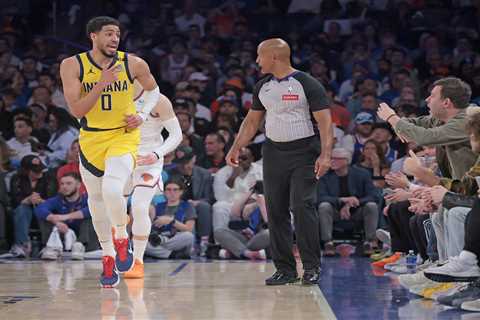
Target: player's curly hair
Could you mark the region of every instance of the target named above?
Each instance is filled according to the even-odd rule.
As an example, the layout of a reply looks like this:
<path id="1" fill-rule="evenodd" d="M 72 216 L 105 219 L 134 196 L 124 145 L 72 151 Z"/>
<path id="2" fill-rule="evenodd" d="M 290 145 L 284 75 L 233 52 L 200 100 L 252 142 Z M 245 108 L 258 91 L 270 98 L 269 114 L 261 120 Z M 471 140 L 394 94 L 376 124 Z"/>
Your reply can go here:
<path id="1" fill-rule="evenodd" d="M 89 20 L 86 26 L 86 35 L 89 40 L 90 38 L 90 34 L 99 32 L 103 27 L 103 26 L 110 25 L 114 25 L 120 27 L 120 23 L 117 19 L 107 16 L 99 16 L 93 18 Z"/>

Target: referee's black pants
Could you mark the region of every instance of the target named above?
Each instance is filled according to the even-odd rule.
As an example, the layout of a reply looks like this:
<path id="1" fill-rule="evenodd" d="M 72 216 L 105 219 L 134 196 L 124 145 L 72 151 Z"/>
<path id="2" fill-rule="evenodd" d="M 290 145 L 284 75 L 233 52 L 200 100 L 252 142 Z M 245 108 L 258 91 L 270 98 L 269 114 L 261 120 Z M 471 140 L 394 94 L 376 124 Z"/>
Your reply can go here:
<path id="1" fill-rule="evenodd" d="M 290 209 L 293 213 L 297 244 L 303 265 L 304 270 L 314 270 L 320 267 L 319 219 L 315 204 L 316 196 L 316 179 L 314 171 L 314 165 L 320 151 L 320 143 L 317 136 L 301 139 L 290 142 L 274 142 L 268 139 L 262 146 L 264 189 L 267 209 L 271 248 L 273 261 L 277 270 L 285 273 L 296 274 L 296 262 L 292 252 L 293 234 L 291 226 Z"/>

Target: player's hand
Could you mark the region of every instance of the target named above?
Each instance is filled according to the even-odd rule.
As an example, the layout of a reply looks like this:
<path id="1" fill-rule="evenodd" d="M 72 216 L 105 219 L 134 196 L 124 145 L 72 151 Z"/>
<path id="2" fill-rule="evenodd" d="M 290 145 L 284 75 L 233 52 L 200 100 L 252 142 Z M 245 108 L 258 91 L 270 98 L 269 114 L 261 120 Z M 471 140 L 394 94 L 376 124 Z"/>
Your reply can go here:
<path id="1" fill-rule="evenodd" d="M 132 115 L 131 114 L 125 116 L 124 120 L 126 123 L 126 128 L 129 129 L 134 129 L 140 126 L 143 122 L 143 118 L 139 115 L 138 114 Z"/>
<path id="2" fill-rule="evenodd" d="M 118 74 L 121 70 L 122 66 L 117 64 L 107 69 L 102 70 L 101 74 L 100 83 L 107 85 L 112 83 L 118 79 Z"/>
<path id="3" fill-rule="evenodd" d="M 330 157 L 327 157 L 322 154 L 317 158 L 317 159 L 315 163 L 315 174 L 317 179 L 318 179 L 322 176 L 330 169 L 331 161 Z"/>
<path id="4" fill-rule="evenodd" d="M 396 112 L 385 103 L 380 103 L 377 113 L 378 117 L 385 121 L 387 121 L 387 119 L 393 115 L 396 115 Z"/>
<path id="5" fill-rule="evenodd" d="M 149 165 L 156 163 L 159 159 L 156 154 L 152 152 L 146 155 L 138 155 L 137 157 L 136 164 L 140 166 Z"/>
<path id="6" fill-rule="evenodd" d="M 238 167 L 238 161 L 240 150 L 232 147 L 227 154 L 225 159 L 228 166 Z"/>

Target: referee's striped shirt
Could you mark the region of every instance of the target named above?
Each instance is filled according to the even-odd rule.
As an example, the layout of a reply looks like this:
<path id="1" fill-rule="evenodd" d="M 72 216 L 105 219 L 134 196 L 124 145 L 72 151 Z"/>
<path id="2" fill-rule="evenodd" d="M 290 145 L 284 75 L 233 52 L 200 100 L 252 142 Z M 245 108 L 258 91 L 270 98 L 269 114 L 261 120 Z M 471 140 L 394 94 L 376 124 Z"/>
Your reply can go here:
<path id="1" fill-rule="evenodd" d="M 319 134 L 316 123 L 311 112 L 319 111 L 330 107 L 330 102 L 327 96 L 325 89 L 321 83 L 310 75 L 301 71 L 296 71 L 280 80 L 271 75 L 267 75 L 256 84 L 254 91 L 252 110 L 266 111 L 266 137 L 275 142 L 289 142 Z"/>

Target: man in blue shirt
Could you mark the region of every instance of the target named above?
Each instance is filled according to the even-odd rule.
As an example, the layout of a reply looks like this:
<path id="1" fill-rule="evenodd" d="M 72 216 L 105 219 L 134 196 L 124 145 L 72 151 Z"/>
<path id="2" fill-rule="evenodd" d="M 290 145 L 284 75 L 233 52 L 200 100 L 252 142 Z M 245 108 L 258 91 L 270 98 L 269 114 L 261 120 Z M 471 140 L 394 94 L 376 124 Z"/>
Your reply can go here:
<path id="1" fill-rule="evenodd" d="M 79 192 L 81 184 L 81 177 L 76 173 L 72 172 L 64 175 L 60 180 L 59 195 L 48 199 L 35 208 L 35 213 L 38 219 L 42 235 L 42 243 L 46 244 L 41 257 L 48 260 L 56 260 L 60 255 L 64 248 L 67 251 L 72 251 L 72 259 L 82 260 L 86 247 L 91 250 L 98 248 L 98 241 L 93 228 L 87 202 L 87 195 Z"/>

